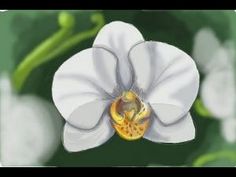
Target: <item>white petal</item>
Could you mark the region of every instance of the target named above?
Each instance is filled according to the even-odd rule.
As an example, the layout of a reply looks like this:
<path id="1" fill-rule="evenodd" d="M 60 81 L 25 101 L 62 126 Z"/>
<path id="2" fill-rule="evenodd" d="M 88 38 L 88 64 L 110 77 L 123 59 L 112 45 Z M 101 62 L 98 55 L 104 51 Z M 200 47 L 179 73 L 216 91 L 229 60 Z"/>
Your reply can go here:
<path id="1" fill-rule="evenodd" d="M 98 99 L 108 99 L 114 94 L 114 90 L 117 86 L 116 77 L 116 58 L 109 52 L 103 49 L 99 48 L 90 48 L 82 51 L 73 56 L 69 59 L 64 62 L 56 72 L 53 80 L 52 91 L 53 99 L 55 104 L 59 111 L 66 120 L 74 110 L 80 106 Z"/>
<path id="2" fill-rule="evenodd" d="M 133 25 L 119 21 L 115 21 L 108 24 L 103 27 L 99 32 L 94 42 L 93 46 L 101 46 L 106 48 L 112 51 L 119 59 L 119 72 L 121 79 L 121 81 L 127 89 L 130 85 L 132 81 L 132 76 L 130 72 L 130 68 L 127 57 L 129 51 L 132 46 L 140 42 L 144 41 L 142 34 L 136 29 Z"/>
<path id="3" fill-rule="evenodd" d="M 104 112 L 106 112 L 105 108 L 106 109 L 109 103 L 109 101 L 99 100 L 95 100 L 97 101 L 90 102 L 83 105 L 79 107 L 74 111 L 72 113 L 67 120 L 68 123 L 78 128 L 85 129 L 90 129 L 94 127 L 98 123 L 102 116 Z"/>
<path id="4" fill-rule="evenodd" d="M 206 67 L 206 70 L 209 72 L 207 73 L 217 70 L 224 69 L 228 70 L 226 69 L 232 69 L 233 63 L 233 57 L 232 55 L 233 53 L 231 49 L 224 47 L 220 47 L 216 52 L 215 50 L 215 54 L 213 56 L 214 60 L 213 58 Z"/>
<path id="5" fill-rule="evenodd" d="M 235 45 L 233 40 L 227 40 L 223 43 L 223 47 L 226 49 L 230 59 L 231 57 L 233 59 L 236 53 L 235 50 Z"/>
<path id="6" fill-rule="evenodd" d="M 195 35 L 194 40 L 193 53 L 193 57 L 196 62 L 201 70 L 201 71 L 205 73 L 209 71 L 208 68 L 209 65 L 214 58 L 213 56 L 217 50 L 218 50 L 221 45 L 219 40 L 217 38 L 212 30 L 208 28 L 203 28 Z"/>
<path id="7" fill-rule="evenodd" d="M 234 74 L 232 70 L 222 70 L 218 71 L 215 71 L 208 74 L 204 80 L 203 80 L 200 94 L 202 99 L 205 106 L 216 118 L 220 118 L 223 119 L 229 117 L 230 117 L 234 114 L 236 97 L 234 81 Z"/>
<path id="8" fill-rule="evenodd" d="M 236 142 L 236 119 L 234 118 L 227 118 L 223 121 L 222 122 L 222 128 L 221 130 L 223 135 L 227 142 L 228 141 L 229 143 L 233 143 Z"/>
<path id="9" fill-rule="evenodd" d="M 66 123 L 64 129 L 64 147 L 70 152 L 76 152 L 94 148 L 103 144 L 114 135 L 114 130 L 111 125 L 110 119 L 108 115 L 105 115 L 102 119 L 100 123 L 94 128 L 90 130 L 81 130 L 74 127 Z"/>
<path id="10" fill-rule="evenodd" d="M 153 112 L 154 110 L 155 114 L 160 121 L 164 124 L 167 125 L 177 121 L 184 116 L 184 112 L 181 108 L 174 105 L 164 104 L 153 104 L 151 105 Z"/>
<path id="11" fill-rule="evenodd" d="M 189 113 L 184 117 L 179 120 L 179 121 L 174 124 L 166 126 L 161 123 L 158 119 L 159 118 L 153 118 L 152 123 L 151 121 L 150 127 L 145 134 L 144 137 L 145 138 L 151 141 L 161 143 L 178 143 L 193 140 L 195 137 L 195 128 L 190 114 Z"/>
<path id="12" fill-rule="evenodd" d="M 11 109 L 9 109 L 7 114 L 1 116 L 1 156 L 2 164 L 8 166 L 28 166 L 41 165 L 49 160 L 55 152 L 60 142 L 60 135 L 62 123 L 62 120 L 53 105 L 41 99 L 34 96 L 23 96 L 15 99 L 12 105 Z"/>
<path id="13" fill-rule="evenodd" d="M 7 112 L 10 108 L 13 105 L 11 105 L 15 98 L 15 93 L 13 91 L 11 83 L 10 76 L 6 73 L 1 73 L 0 76 L 0 118 L 3 117 L 2 114 L 5 115 L 9 114 Z"/>
<path id="14" fill-rule="evenodd" d="M 0 74 L 0 88 L 1 96 L 5 96 L 6 94 L 9 95 L 13 94 L 12 86 L 11 85 L 11 81 L 10 76 L 6 73 L 4 72 Z"/>
<path id="15" fill-rule="evenodd" d="M 137 45 L 130 51 L 130 59 L 134 69 L 136 77 L 135 76 L 136 82 L 134 87 L 140 88 L 144 93 L 144 98 L 152 104 L 157 104 L 157 103 L 173 105 L 183 110 L 183 115 L 187 113 L 195 99 L 197 95 L 199 86 L 199 74 L 195 64 L 191 57 L 181 50 L 171 45 L 165 43 L 157 42 L 144 42 Z"/>

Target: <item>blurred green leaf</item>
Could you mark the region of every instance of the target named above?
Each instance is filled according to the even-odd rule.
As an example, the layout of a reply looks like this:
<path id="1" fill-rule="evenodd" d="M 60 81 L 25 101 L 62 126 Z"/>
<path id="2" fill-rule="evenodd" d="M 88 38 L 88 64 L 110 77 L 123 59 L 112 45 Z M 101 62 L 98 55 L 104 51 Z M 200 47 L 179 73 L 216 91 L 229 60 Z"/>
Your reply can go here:
<path id="1" fill-rule="evenodd" d="M 213 120 L 211 124 L 209 125 L 206 133 L 206 137 L 202 140 L 202 146 L 198 149 L 189 157 L 188 162 L 194 166 L 236 166 L 236 143 L 228 143 L 223 137 L 220 130 L 220 122 L 216 120 Z"/>
<path id="2" fill-rule="evenodd" d="M 207 153 L 200 156 L 193 162 L 193 166 L 197 167 L 201 167 L 206 165 L 209 166 L 217 166 L 217 163 L 218 161 L 218 165 L 223 166 L 221 165 L 232 166 L 236 166 L 236 151 L 228 151 L 224 150 L 222 151 L 218 151 L 210 153 Z M 228 163 L 231 162 L 232 164 Z M 219 162 L 220 160 L 220 164 Z M 213 161 L 213 165 L 212 163 Z"/>

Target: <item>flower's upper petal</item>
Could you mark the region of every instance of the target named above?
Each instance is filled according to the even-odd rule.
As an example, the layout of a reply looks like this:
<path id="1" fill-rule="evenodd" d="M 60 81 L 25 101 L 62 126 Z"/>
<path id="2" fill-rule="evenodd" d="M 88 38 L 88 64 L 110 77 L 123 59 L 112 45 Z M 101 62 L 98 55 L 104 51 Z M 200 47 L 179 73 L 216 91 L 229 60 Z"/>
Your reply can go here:
<path id="1" fill-rule="evenodd" d="M 67 123 L 65 125 L 64 130 L 64 134 L 63 143 L 65 148 L 70 152 L 75 152 L 93 148 L 102 145 L 114 135 L 114 130 L 111 125 L 110 118 L 107 114 L 102 117 L 101 121 L 97 126 L 92 129 L 88 130 L 81 130 L 74 127 Z"/>
<path id="2" fill-rule="evenodd" d="M 190 114 L 188 113 L 178 121 L 175 123 L 167 126 L 162 124 L 158 119 L 159 118 L 153 117 L 153 118 L 149 128 L 146 133 L 145 132 L 144 138 L 154 142 L 165 143 L 178 143 L 182 142 L 189 141 L 195 138 L 195 128 Z"/>
<path id="3" fill-rule="evenodd" d="M 209 73 L 203 81 L 202 83 L 201 92 L 200 92 L 202 100 L 206 108 L 217 118 L 222 119 L 226 118 L 231 117 L 234 115 L 236 96 L 235 89 L 234 73 L 233 71 L 228 69 L 229 70 L 216 70 L 212 72 Z"/>
<path id="4" fill-rule="evenodd" d="M 61 139 L 60 134 L 62 126 L 62 120 L 59 114 L 55 108 L 52 104 L 37 97 L 28 95 L 27 96 L 17 97 L 11 100 L 11 108 L 4 111 L 1 109 L 1 127 L 2 125 L 1 134 L 2 135 L 1 142 L 1 160 L 4 165 L 9 166 L 42 165 L 50 159 L 57 149 Z M 1 102 L 8 101 L 1 98 Z M 7 114 L 2 114 L 4 112 Z"/>
<path id="5" fill-rule="evenodd" d="M 73 112 L 80 106 L 98 99 L 109 99 L 114 93 L 117 86 L 116 75 L 116 58 L 109 52 L 103 49 L 99 48 L 90 48 L 82 51 L 73 56 L 69 59 L 64 62 L 56 72 L 54 76 L 52 88 L 52 92 L 53 100 L 57 108 L 64 118 L 68 119 L 72 112 Z"/>
<path id="6" fill-rule="evenodd" d="M 213 55 L 214 55 L 216 51 L 218 51 L 221 46 L 220 42 L 217 38 L 212 30 L 208 28 L 204 28 L 197 32 L 197 33 L 194 38 L 193 53 L 193 57 L 196 62 L 198 65 L 200 70 L 205 73 L 209 71 L 209 65 L 211 65 L 213 60 L 215 59 Z"/>
<path id="7" fill-rule="evenodd" d="M 96 100 L 92 102 L 90 102 L 80 106 L 74 110 L 67 120 L 67 122 L 75 127 L 82 129 L 90 129 L 94 127 L 98 124 L 106 109 L 110 101 L 104 100 Z"/>
<path id="8" fill-rule="evenodd" d="M 119 58 L 119 72 L 118 74 L 120 78 L 121 83 L 123 84 L 126 89 L 129 88 L 132 82 L 132 75 L 130 71 L 130 65 L 128 62 L 128 58 L 127 60 L 128 53 L 132 46 L 140 42 L 144 41 L 142 34 L 136 29 L 133 25 L 119 21 L 115 21 L 108 24 L 103 27 L 99 32 L 93 44 L 93 46 L 98 46 L 103 47 L 110 50 L 111 51 Z"/>
<path id="9" fill-rule="evenodd" d="M 190 108 L 196 97 L 198 92 L 199 84 L 199 74 L 197 69 L 195 63 L 190 56 L 189 56 L 181 50 L 171 45 L 165 43 L 157 42 L 144 42 L 135 46 L 130 52 L 129 56 L 133 67 L 135 72 L 135 77 L 134 88 L 137 87 L 143 91 L 143 96 L 145 100 L 152 104 L 159 104 L 173 105 L 177 107 L 183 111 L 182 115 L 186 114 Z M 172 123 L 176 120 L 176 117 L 173 117 Z M 166 122 L 171 122 L 170 118 L 166 118 L 169 120 Z M 164 121 L 165 117 L 159 119 Z"/>
<path id="10" fill-rule="evenodd" d="M 221 131 L 222 131 L 223 136 L 229 143 L 233 143 L 236 142 L 236 118 L 234 117 L 230 118 L 226 118 L 222 123 Z"/>
<path id="11" fill-rule="evenodd" d="M 213 58 L 205 67 L 205 69 L 209 72 L 207 73 L 217 70 L 224 70 L 231 69 L 233 64 L 233 58 L 232 53 L 233 53 L 231 49 L 226 47 L 220 47 L 213 55 L 214 60 Z"/>

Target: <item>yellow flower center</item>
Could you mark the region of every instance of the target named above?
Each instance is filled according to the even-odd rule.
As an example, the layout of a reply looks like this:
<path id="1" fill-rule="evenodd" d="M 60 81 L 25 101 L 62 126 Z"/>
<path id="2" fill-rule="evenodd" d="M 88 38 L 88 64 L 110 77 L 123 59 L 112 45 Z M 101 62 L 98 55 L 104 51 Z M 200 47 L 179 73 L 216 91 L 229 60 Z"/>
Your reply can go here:
<path id="1" fill-rule="evenodd" d="M 148 127 L 149 123 L 150 110 L 149 106 L 140 100 L 140 99 L 134 92 L 130 91 L 125 91 L 120 97 L 116 98 L 114 102 L 111 104 L 110 111 L 111 117 L 113 121 L 112 123 L 114 128 L 120 137 L 121 137 L 127 140 L 135 140 L 141 138 L 144 134 Z"/>

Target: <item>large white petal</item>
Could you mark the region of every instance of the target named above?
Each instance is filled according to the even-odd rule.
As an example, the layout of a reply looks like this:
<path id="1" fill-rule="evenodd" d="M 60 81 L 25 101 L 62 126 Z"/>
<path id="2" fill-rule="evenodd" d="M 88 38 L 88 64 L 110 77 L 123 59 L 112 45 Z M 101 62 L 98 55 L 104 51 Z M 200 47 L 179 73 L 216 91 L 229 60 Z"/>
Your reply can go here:
<path id="1" fill-rule="evenodd" d="M 219 71 L 214 71 L 208 74 L 204 80 L 203 80 L 200 94 L 204 104 L 207 109 L 217 118 L 223 119 L 225 118 L 232 117 L 234 114 L 236 97 L 234 81 L 234 72 L 231 70 L 217 70 Z"/>
<path id="2" fill-rule="evenodd" d="M 67 122 L 75 127 L 83 129 L 90 129 L 96 126 L 96 125 L 99 121 L 105 112 L 107 112 L 107 107 L 110 101 L 102 100 L 95 100 L 97 101 L 90 102 L 78 107 L 75 111 L 72 112 L 72 113 L 67 120 Z"/>
<path id="3" fill-rule="evenodd" d="M 23 96 L 21 97 L 17 97 L 12 101 L 10 109 L 4 111 L 6 114 L 1 114 L 1 160 L 4 166 L 28 166 L 41 165 L 48 161 L 56 151 L 58 146 L 60 142 L 60 135 L 62 124 L 62 120 L 59 114 L 55 109 L 53 105 L 37 97 L 33 96 Z M 2 103 L 6 100 L 1 99 Z M 1 113 L 4 112 L 1 109 Z"/>
<path id="4" fill-rule="evenodd" d="M 130 66 L 127 59 L 128 53 L 131 47 L 136 44 L 140 42 L 144 41 L 142 34 L 131 24 L 125 23 L 120 21 L 116 21 L 108 24 L 103 27 L 99 32 L 93 44 L 93 46 L 101 46 L 106 48 L 112 51 L 119 59 L 119 69 L 120 79 L 126 89 L 131 85 L 132 79 L 132 75 L 130 71 Z"/>
<path id="5" fill-rule="evenodd" d="M 195 99 L 197 95 L 199 86 L 199 74 L 195 64 L 191 57 L 181 50 L 171 45 L 165 43 L 157 42 L 144 42 L 135 46 L 130 52 L 130 59 L 135 72 L 135 82 L 133 87 L 134 89 L 137 87 L 142 90 L 144 94 L 141 96 L 152 104 L 158 104 L 156 103 L 173 105 L 182 109 L 184 115 L 187 113 Z M 172 120 L 167 120 L 170 122 Z"/>
<path id="6" fill-rule="evenodd" d="M 63 141 L 65 149 L 70 152 L 76 152 L 85 150 L 93 148 L 102 145 L 114 135 L 114 130 L 111 125 L 110 118 L 108 115 L 104 115 L 104 116 L 101 120 L 97 126 L 92 129 L 88 130 L 82 130 L 72 126 L 70 124 L 66 123 L 64 129 L 64 139 Z"/>
<path id="7" fill-rule="evenodd" d="M 213 55 L 214 55 L 216 51 L 218 51 L 221 46 L 220 42 L 212 30 L 208 28 L 203 28 L 199 31 L 198 31 L 194 38 L 193 53 L 193 57 L 196 62 L 198 65 L 200 70 L 205 73 L 209 71 L 209 65 L 211 65 L 212 60 L 214 60 L 215 59 Z"/>
<path id="8" fill-rule="evenodd" d="M 65 119 L 68 119 L 72 112 L 80 106 L 93 101 L 97 100 L 108 99 L 112 97 L 115 93 L 117 88 L 116 75 L 116 58 L 109 52 L 103 49 L 99 48 L 90 48 L 82 51 L 73 56 L 69 59 L 64 62 L 56 72 L 53 81 L 52 90 L 52 94 L 54 102 L 59 111 Z M 97 119 L 100 117 L 98 115 Z"/>
<path id="9" fill-rule="evenodd" d="M 161 143 L 178 143 L 193 140 L 195 137 L 195 128 L 190 114 L 188 112 L 188 114 L 175 123 L 170 125 L 164 125 L 157 119 L 159 118 L 153 117 L 153 118 L 149 128 L 143 137 L 151 141 Z"/>
<path id="10" fill-rule="evenodd" d="M 228 142 L 232 143 L 236 142 L 236 120 L 233 116 L 233 118 L 226 118 L 223 122 L 222 120 L 222 125 L 221 129 L 223 136 Z"/>

